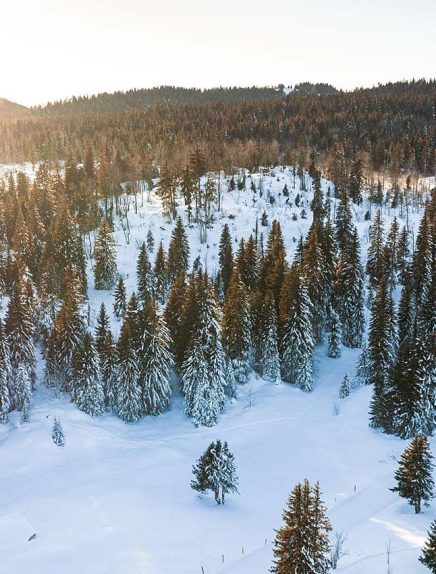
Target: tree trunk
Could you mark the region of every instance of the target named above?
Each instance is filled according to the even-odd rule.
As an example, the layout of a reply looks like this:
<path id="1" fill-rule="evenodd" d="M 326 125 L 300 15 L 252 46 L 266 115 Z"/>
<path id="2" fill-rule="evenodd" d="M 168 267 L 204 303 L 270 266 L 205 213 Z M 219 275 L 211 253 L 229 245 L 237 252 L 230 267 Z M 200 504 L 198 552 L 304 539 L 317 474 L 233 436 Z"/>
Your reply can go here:
<path id="1" fill-rule="evenodd" d="M 421 512 L 421 501 L 419 498 L 416 502 L 415 500 L 415 513 L 418 514 Z"/>

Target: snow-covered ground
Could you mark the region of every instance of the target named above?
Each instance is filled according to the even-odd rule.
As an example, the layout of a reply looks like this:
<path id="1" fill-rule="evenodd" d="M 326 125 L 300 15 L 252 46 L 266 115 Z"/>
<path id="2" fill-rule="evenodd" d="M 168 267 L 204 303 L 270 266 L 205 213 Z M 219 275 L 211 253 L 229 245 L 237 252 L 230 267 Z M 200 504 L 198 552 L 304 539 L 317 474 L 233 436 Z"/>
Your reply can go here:
<path id="1" fill-rule="evenodd" d="M 183 413 L 181 397 L 175 394 L 171 411 L 156 418 L 148 418 L 128 426 L 111 414 L 94 419 L 79 411 L 65 396 L 57 399 L 40 383 L 34 396 L 30 423 L 20 424 L 16 412 L 0 430 L 0 574 L 265 574 L 271 565 L 274 530 L 281 525 L 281 514 L 291 488 L 306 477 L 311 481 L 319 480 L 334 529 L 347 535 L 346 554 L 337 571 L 352 574 L 387 573 L 387 547 L 390 547 L 390 565 L 394 574 L 419 574 L 427 571 L 417 560 L 430 522 L 436 517 L 436 503 L 417 517 L 409 505 L 388 489 L 394 485 L 393 475 L 406 442 L 371 430 L 368 425 L 369 388 L 355 389 L 348 399 L 338 400 L 338 388 L 346 372 L 352 378 L 360 351 L 343 348 L 341 359 L 327 358 L 325 346 L 320 346 L 315 353 L 316 379 L 314 392 L 306 394 L 289 385 L 268 384 L 254 375 L 213 428 L 195 428 Z M 310 193 L 299 192 L 304 198 L 300 209 L 289 205 L 280 193 L 287 182 L 292 204 L 299 189 L 293 190 L 293 178 L 288 169 L 276 168 L 273 175 L 262 177 L 263 198 L 249 190 L 251 180 L 247 177 L 247 191 L 223 192 L 223 213 L 218 215 L 205 243 L 200 245 L 198 228 L 190 227 L 191 263 L 198 255 L 211 274 L 216 269 L 219 238 L 223 222 L 228 223 L 236 242 L 254 232 L 256 217 L 265 240 L 273 218 L 280 220 L 290 258 L 300 235 L 306 233 L 310 225 Z M 237 462 L 241 495 L 229 495 L 225 507 L 217 506 L 211 496 L 199 497 L 190 487 L 192 465 L 215 438 L 227 440 Z M 135 266 L 139 245 L 151 228 L 157 244 L 161 238 L 167 248 L 174 224 L 162 217 L 158 198 L 152 192 L 138 197 L 138 214 L 129 208 L 130 240 L 128 245 L 119 221 L 116 227 L 119 271 L 124 275 L 129 293 L 136 287 Z M 89 294 L 93 320 L 102 301 L 112 309 L 112 294 L 94 290 L 91 274 Z M 60 417 L 66 437 L 66 448 L 56 447 L 50 438 L 54 415 Z M 365 207 L 353 209 L 365 253 L 367 245 L 369 222 L 364 220 Z M 419 214 L 415 213 L 408 219 L 416 237 Z M 260 226 L 262 211 L 268 214 L 269 227 Z M 384 216 L 388 224 L 396 212 L 388 209 Z M 301 219 L 301 209 L 306 209 L 307 219 Z M 259 188 L 260 176 L 252 176 Z M 276 198 L 273 206 L 269 200 L 269 194 Z M 121 326 L 114 320 L 115 331 Z"/>

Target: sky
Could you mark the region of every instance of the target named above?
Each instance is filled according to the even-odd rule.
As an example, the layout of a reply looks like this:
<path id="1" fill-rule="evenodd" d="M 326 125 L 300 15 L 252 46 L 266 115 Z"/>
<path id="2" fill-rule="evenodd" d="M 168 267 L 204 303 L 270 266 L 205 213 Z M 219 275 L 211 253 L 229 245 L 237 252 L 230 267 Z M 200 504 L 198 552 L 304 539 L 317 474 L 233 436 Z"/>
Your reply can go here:
<path id="1" fill-rule="evenodd" d="M 36 105 L 73 96 L 163 85 L 193 86 L 198 87 L 294 84 L 302 81 L 327 82 L 344 89 L 406 79 L 436 77 L 436 0 L 33 0 L 0 0 L 0 96 L 25 105 Z"/>

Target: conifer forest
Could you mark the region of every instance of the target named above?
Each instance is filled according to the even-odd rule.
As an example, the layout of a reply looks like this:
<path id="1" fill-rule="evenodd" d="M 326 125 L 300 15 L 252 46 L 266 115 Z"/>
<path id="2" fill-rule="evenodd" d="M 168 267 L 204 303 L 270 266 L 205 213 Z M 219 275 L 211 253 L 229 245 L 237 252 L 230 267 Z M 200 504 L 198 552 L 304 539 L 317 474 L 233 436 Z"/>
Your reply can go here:
<path id="1" fill-rule="evenodd" d="M 167 86 L 77 97 L 29 108 L 0 99 L 0 574 L 307 574 L 436 573 L 436 497 L 434 461 L 436 438 L 436 82 L 422 79 L 343 91 L 328 83 L 268 87 L 195 89 Z"/>

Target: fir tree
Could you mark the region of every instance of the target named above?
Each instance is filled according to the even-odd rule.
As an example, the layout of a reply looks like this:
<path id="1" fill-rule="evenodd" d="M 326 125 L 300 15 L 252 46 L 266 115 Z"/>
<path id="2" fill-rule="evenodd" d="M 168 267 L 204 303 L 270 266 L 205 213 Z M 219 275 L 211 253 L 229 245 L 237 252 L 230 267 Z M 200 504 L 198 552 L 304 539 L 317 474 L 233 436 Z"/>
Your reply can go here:
<path id="1" fill-rule="evenodd" d="M 335 223 L 336 227 L 336 239 L 340 254 L 347 248 L 351 239 L 353 232 L 352 213 L 349 204 L 348 197 L 345 191 L 340 194 L 340 201 L 337 207 Z"/>
<path id="2" fill-rule="evenodd" d="M 8 344 L 4 333 L 2 320 L 0 318 L 0 422 L 7 422 L 9 412 L 11 408 L 11 402 L 10 397 L 9 384 L 11 373 L 11 368 Z"/>
<path id="3" fill-rule="evenodd" d="M 142 399 L 141 388 L 138 380 L 139 374 L 139 367 L 137 359 L 137 353 L 135 349 L 135 338 L 132 327 L 128 318 L 126 318 L 123 323 L 117 347 L 118 371 L 118 380 L 116 396 L 116 411 L 119 417 L 125 422 L 135 422 L 142 416 Z"/>
<path id="4" fill-rule="evenodd" d="M 398 263 L 397 259 L 398 255 L 399 227 L 396 217 L 394 217 L 386 241 L 383 252 L 383 256 L 384 260 L 383 264 L 385 273 L 388 278 L 389 284 L 391 288 L 395 287 L 397 280 Z"/>
<path id="5" fill-rule="evenodd" d="M 84 336 L 82 343 L 76 348 L 73 359 L 74 378 L 72 388 L 72 398 L 79 408 L 88 414 L 96 417 L 104 412 L 104 395 L 98 356 L 92 335 L 87 332 Z"/>
<path id="6" fill-rule="evenodd" d="M 272 224 L 267 244 L 267 250 L 262 265 L 260 276 L 260 288 L 265 292 L 269 289 L 273 292 L 277 308 L 279 304 L 281 290 L 285 277 L 288 268 L 286 260 L 286 252 L 280 224 L 275 219 Z"/>
<path id="7" fill-rule="evenodd" d="M 316 342 L 321 342 L 323 335 L 326 319 L 327 281 L 325 260 L 321 244 L 322 238 L 322 231 L 319 225 L 313 225 L 310 229 L 302 260 L 302 269 L 304 274 L 305 280 L 312 306 L 312 331 Z"/>
<path id="8" fill-rule="evenodd" d="M 146 302 L 153 294 L 153 278 L 151 266 L 149 260 L 145 243 L 143 242 L 141 246 L 137 261 L 136 271 L 138 296 L 142 302 Z"/>
<path id="9" fill-rule="evenodd" d="M 182 270 L 173 285 L 168 300 L 164 313 L 165 322 L 169 330 L 171 342 L 171 346 L 174 353 L 176 352 L 176 348 L 182 323 L 183 311 L 183 304 L 186 300 L 187 285 L 186 282 L 186 274 Z"/>
<path id="10" fill-rule="evenodd" d="M 170 349 L 171 345 L 170 335 L 164 319 L 161 314 L 157 304 L 154 300 L 150 300 L 145 311 L 146 315 L 146 321 L 142 341 L 142 347 L 140 359 L 140 368 L 139 381 L 142 388 L 142 399 L 145 414 L 157 416 L 169 408 L 171 397 L 171 387 L 169 379 L 169 373 L 173 360 Z"/>
<path id="11" fill-rule="evenodd" d="M 124 280 L 120 275 L 114 294 L 114 302 L 113 307 L 115 316 L 119 319 L 123 317 L 125 313 L 127 304 L 126 299 L 126 290 Z"/>
<path id="12" fill-rule="evenodd" d="M 219 245 L 219 260 L 220 272 L 223 283 L 224 294 L 226 294 L 231 278 L 233 270 L 233 256 L 231 235 L 228 224 L 224 224 L 221 235 Z"/>
<path id="13" fill-rule="evenodd" d="M 187 236 L 180 215 L 177 219 L 176 224 L 172 233 L 171 239 L 168 252 L 168 279 L 171 285 L 174 282 L 181 271 L 187 271 L 189 262 L 189 245 Z"/>
<path id="14" fill-rule="evenodd" d="M 65 439 L 62 427 L 59 419 L 55 417 L 53 426 L 52 431 L 52 439 L 55 445 L 57 446 L 64 447 L 65 445 Z"/>
<path id="15" fill-rule="evenodd" d="M 262 307 L 262 312 L 260 330 L 260 370 L 263 378 L 276 383 L 280 381 L 280 360 L 278 346 L 277 317 L 275 303 L 272 293 L 268 291 L 265 296 Z"/>
<path id="16" fill-rule="evenodd" d="M 99 363 L 103 389 L 105 406 L 107 410 L 111 410 L 115 408 L 115 398 L 116 388 L 115 390 L 117 372 L 116 367 L 116 347 L 110 327 L 109 319 L 103 302 L 98 316 L 95 332 L 95 344 L 99 359 Z"/>
<path id="17" fill-rule="evenodd" d="M 425 543 L 423 550 L 422 555 L 419 559 L 421 563 L 422 563 L 429 569 L 432 574 L 436 574 L 436 519 L 431 524 L 428 533 L 428 537 Z"/>
<path id="18" fill-rule="evenodd" d="M 147 233 L 146 241 L 147 245 L 148 252 L 151 253 L 153 252 L 155 243 L 154 237 L 152 232 L 150 228 Z"/>
<path id="19" fill-rule="evenodd" d="M 108 220 L 104 219 L 98 231 L 95 246 L 95 266 L 94 270 L 95 288 L 99 290 L 107 289 L 111 289 L 115 284 L 117 274 L 116 255 L 116 250 L 112 232 L 111 226 Z"/>
<path id="20" fill-rule="evenodd" d="M 395 478 L 398 485 L 390 490 L 394 492 L 398 492 L 401 497 L 407 499 L 409 504 L 413 506 L 416 514 L 420 513 L 422 502 L 428 506 L 434 492 L 434 482 L 432 477 L 433 463 L 427 436 L 416 435 L 411 442 L 402 455 L 399 463 L 399 467 L 395 474 Z"/>
<path id="21" fill-rule="evenodd" d="M 22 421 L 26 423 L 29 419 L 30 404 L 32 396 L 32 379 L 30 370 L 28 365 L 24 363 L 20 363 L 17 368 L 14 379 L 15 388 L 14 397 L 15 406 L 22 414 Z"/>
<path id="22" fill-rule="evenodd" d="M 327 574 L 329 570 L 328 554 L 330 549 L 330 545 L 328 535 L 332 528 L 329 520 L 326 515 L 325 507 L 320 498 L 320 492 L 318 482 L 312 489 L 306 479 L 302 484 L 296 484 L 288 500 L 287 508 L 283 511 L 283 526 L 277 531 L 273 549 L 274 557 L 274 564 L 270 571 L 274 574 Z"/>
<path id="23" fill-rule="evenodd" d="M 363 174 L 362 161 L 358 158 L 352 165 L 350 176 L 350 182 L 349 186 L 350 196 L 354 203 L 361 204 L 363 200 L 362 194 L 363 188 L 363 180 L 364 182 Z"/>
<path id="24" fill-rule="evenodd" d="M 208 448 L 193 467 L 193 472 L 195 479 L 191 481 L 191 488 L 201 493 L 203 493 L 209 490 L 213 491 L 217 504 L 225 504 L 225 495 L 231 492 L 238 493 L 238 479 L 234 460 L 234 456 L 229 450 L 227 442 L 222 443 L 218 440 L 211 443 Z"/>
<path id="25" fill-rule="evenodd" d="M 341 356 L 341 350 L 340 346 L 341 336 L 341 327 L 338 314 L 332 309 L 330 319 L 330 332 L 328 340 L 328 356 L 332 358 L 337 358 Z"/>
<path id="26" fill-rule="evenodd" d="M 240 383 L 247 383 L 249 353 L 251 345 L 251 326 L 247 295 L 244 283 L 242 282 L 237 269 L 235 267 L 228 289 L 223 314 L 222 337 L 224 345 L 231 360 L 235 375 L 236 380 Z"/>
<path id="27" fill-rule="evenodd" d="M 311 303 L 307 289 L 301 277 L 298 266 L 294 264 L 291 270 L 286 277 L 281 296 L 280 307 L 281 339 L 281 358 L 282 378 L 287 382 L 294 383 L 303 390 L 308 391 L 312 390 L 313 383 L 312 358 L 314 343 L 312 332 L 312 322 Z"/>
<path id="28" fill-rule="evenodd" d="M 343 399 L 349 396 L 351 391 L 350 382 L 347 374 L 346 374 L 340 386 L 339 391 L 339 399 Z"/>
<path id="29" fill-rule="evenodd" d="M 366 270 L 370 278 L 370 284 L 373 288 L 377 286 L 385 272 L 384 257 L 384 227 L 380 209 L 376 213 L 374 221 L 370 229 L 369 238 L 368 256 L 367 259 Z"/>
<path id="30" fill-rule="evenodd" d="M 168 279 L 167 258 L 163 246 L 162 242 L 160 242 L 156 256 L 153 274 L 154 276 L 154 295 L 157 300 L 162 304 L 164 304 L 166 300 L 168 287 Z"/>

